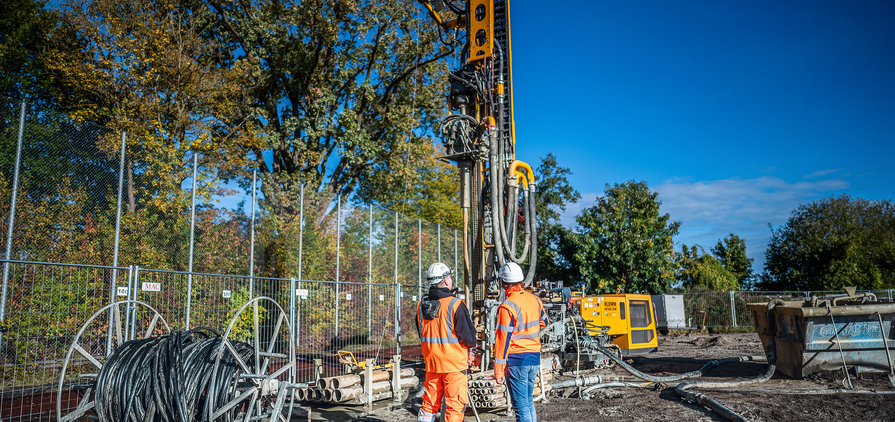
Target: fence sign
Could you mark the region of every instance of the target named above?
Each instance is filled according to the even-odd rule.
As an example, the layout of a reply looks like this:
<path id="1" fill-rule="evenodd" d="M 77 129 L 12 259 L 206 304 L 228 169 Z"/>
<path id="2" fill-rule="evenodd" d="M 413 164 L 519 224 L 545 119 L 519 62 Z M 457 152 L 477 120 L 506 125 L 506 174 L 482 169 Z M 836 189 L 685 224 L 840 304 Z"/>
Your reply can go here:
<path id="1" fill-rule="evenodd" d="M 117 287 L 117 296 L 127 296 L 128 294 L 128 287 Z"/>
<path id="2" fill-rule="evenodd" d="M 384 295 L 379 295 L 379 301 L 384 301 Z"/>
<path id="3" fill-rule="evenodd" d="M 231 290 L 223 290 L 222 293 L 223 298 L 231 298 Z"/>
<path id="4" fill-rule="evenodd" d="M 351 300 L 352 296 L 349 292 L 347 295 L 346 293 L 346 300 Z"/>
<path id="5" fill-rule="evenodd" d="M 309 293 L 308 289 L 296 289 L 295 292 L 296 296 L 299 296 L 301 300 L 307 299 Z"/>
<path id="6" fill-rule="evenodd" d="M 147 282 L 143 282 L 142 285 L 142 291 L 153 292 L 159 292 L 161 287 L 161 283 Z"/>
<path id="7" fill-rule="evenodd" d="M 413 301 L 417 301 L 417 296 L 415 295 L 413 295 L 412 298 Z"/>

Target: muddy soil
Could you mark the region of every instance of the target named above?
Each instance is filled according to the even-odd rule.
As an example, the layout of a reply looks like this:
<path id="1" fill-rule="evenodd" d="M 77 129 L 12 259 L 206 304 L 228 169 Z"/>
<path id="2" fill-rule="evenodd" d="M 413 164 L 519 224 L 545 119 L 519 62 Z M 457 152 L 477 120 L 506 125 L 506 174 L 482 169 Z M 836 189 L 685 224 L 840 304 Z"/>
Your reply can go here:
<path id="1" fill-rule="evenodd" d="M 725 390 L 691 390 L 703 393 L 747 419 L 758 422 L 771 421 L 895 421 L 895 389 L 885 374 L 875 373 L 849 374 L 854 390 L 847 390 L 842 386 L 847 375 L 841 370 L 813 374 L 803 380 L 793 380 L 778 372 L 768 382 Z M 616 388 L 603 390 L 590 400 L 579 399 L 577 388 L 551 392 L 546 402 L 536 404 L 539 422 L 558 422 L 681 421 L 720 421 L 725 420 L 703 405 L 689 403 L 678 396 L 671 385 L 654 384 L 644 388 Z M 765 357 L 758 334 L 750 333 L 722 334 L 668 335 L 659 337 L 659 351 L 649 354 L 629 357 L 625 360 L 638 370 L 655 375 L 671 375 L 697 370 L 711 360 L 731 357 L 750 356 Z M 364 414 L 362 408 L 320 409 L 313 412 L 309 420 L 356 421 L 413 422 L 416 418 L 406 402 L 402 404 L 379 404 L 371 414 Z M 757 361 L 744 361 L 712 368 L 700 379 L 714 381 L 754 378 L 766 372 L 767 363 Z M 581 371 L 584 376 L 597 375 L 630 379 L 630 373 L 620 368 Z M 481 419 L 492 421 L 515 421 L 504 412 L 481 412 Z M 553 381 L 575 378 L 573 373 L 558 374 Z M 469 411 L 465 421 L 476 420 Z"/>

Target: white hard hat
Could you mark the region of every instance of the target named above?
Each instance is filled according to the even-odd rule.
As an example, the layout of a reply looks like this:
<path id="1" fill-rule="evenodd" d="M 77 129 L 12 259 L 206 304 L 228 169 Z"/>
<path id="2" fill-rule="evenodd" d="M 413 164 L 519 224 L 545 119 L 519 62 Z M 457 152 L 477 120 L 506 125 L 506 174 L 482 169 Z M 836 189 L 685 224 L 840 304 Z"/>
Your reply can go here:
<path id="1" fill-rule="evenodd" d="M 524 281 L 523 273 L 521 268 L 517 263 L 509 262 L 502 267 L 499 272 L 499 277 L 502 281 L 502 282 L 511 284 L 520 282 Z"/>
<path id="2" fill-rule="evenodd" d="M 452 275 L 453 273 L 450 268 L 446 265 L 442 263 L 434 263 L 428 267 L 427 272 L 427 280 L 430 285 L 440 284 L 443 281 L 444 277 Z"/>

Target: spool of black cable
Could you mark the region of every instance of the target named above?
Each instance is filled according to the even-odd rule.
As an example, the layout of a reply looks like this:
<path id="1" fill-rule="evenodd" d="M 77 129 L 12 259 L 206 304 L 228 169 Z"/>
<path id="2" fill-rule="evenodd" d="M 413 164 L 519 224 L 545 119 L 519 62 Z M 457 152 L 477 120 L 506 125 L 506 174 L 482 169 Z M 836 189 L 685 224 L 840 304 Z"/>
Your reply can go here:
<path id="1" fill-rule="evenodd" d="M 96 400 L 95 409 L 99 420 L 111 422 L 175 421 L 186 422 L 205 420 L 207 412 L 205 397 L 216 397 L 211 409 L 220 408 L 235 398 L 235 386 L 241 365 L 232 353 L 224 354 L 215 374 L 215 351 L 219 349 L 222 340 L 213 329 L 203 327 L 187 331 L 176 331 L 167 336 L 153 337 L 125 342 L 109 355 L 96 380 Z M 246 343 L 230 341 L 233 347 L 245 366 L 252 367 L 254 363 L 253 347 Z M 235 405 L 232 411 L 221 414 L 216 420 L 233 421 L 239 408 Z M 212 378 L 223 382 L 216 382 L 214 394 L 208 394 Z"/>

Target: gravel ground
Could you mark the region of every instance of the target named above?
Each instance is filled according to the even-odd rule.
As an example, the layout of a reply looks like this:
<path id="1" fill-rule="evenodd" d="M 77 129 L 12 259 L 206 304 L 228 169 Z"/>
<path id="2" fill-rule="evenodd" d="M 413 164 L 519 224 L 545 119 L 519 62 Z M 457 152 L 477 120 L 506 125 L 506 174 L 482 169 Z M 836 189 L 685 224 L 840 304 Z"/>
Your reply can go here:
<path id="1" fill-rule="evenodd" d="M 828 393 L 841 388 L 845 375 L 841 370 L 814 374 L 803 380 L 793 380 L 778 372 L 772 379 L 765 383 L 743 387 L 734 391 L 716 391 L 698 390 L 751 421 L 895 421 L 895 395 L 861 394 L 846 392 Z M 691 404 L 680 398 L 669 385 L 658 384 L 646 389 L 624 388 L 606 389 L 590 400 L 577 399 L 577 388 L 553 391 L 547 401 L 536 405 L 539 422 L 690 421 L 717 421 L 724 420 L 712 411 L 698 404 Z M 698 369 L 710 360 L 738 356 L 764 356 L 760 340 L 755 332 L 717 335 L 704 334 L 660 336 L 658 352 L 630 357 L 625 360 L 638 370 L 655 375 L 673 375 Z M 365 414 L 361 407 L 315 407 L 309 419 L 304 418 L 292 420 L 324 421 L 411 422 L 417 420 L 408 403 L 396 404 L 379 402 L 371 414 Z M 715 380 L 746 379 L 762 375 L 767 369 L 766 363 L 749 361 L 712 368 L 701 379 Z M 864 373 L 850 376 L 856 389 L 890 393 L 895 392 L 886 375 Z M 587 371 L 584 375 L 594 375 L 628 377 L 627 371 L 616 368 Z M 514 421 L 504 413 L 483 412 L 480 419 L 494 421 Z M 558 375 L 553 381 L 572 378 L 571 374 Z M 475 421 L 470 411 L 465 421 Z"/>

